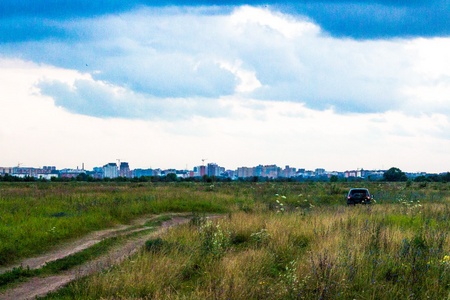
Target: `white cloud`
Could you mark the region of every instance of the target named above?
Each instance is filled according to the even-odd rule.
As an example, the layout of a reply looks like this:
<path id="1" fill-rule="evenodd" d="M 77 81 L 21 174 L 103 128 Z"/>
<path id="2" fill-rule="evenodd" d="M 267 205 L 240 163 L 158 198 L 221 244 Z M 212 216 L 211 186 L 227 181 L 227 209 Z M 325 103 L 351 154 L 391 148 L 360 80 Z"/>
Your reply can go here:
<path id="1" fill-rule="evenodd" d="M 450 68 L 446 53 L 450 51 L 449 38 L 433 39 L 356 41 L 329 37 L 316 25 L 305 20 L 265 9 L 245 6 L 235 9 L 231 14 L 205 15 L 195 9 L 182 11 L 142 9 L 130 13 L 93 19 L 81 19 L 61 24 L 69 34 L 67 39 L 44 40 L 0 47 L 19 54 L 23 59 L 0 58 L 0 104 L 4 123 L 14 125 L 1 127 L 0 134 L 4 164 L 14 165 L 19 160 L 31 164 L 56 164 L 62 167 L 83 162 L 91 166 L 100 165 L 120 157 L 129 161 L 133 167 L 184 167 L 187 162 L 191 167 L 205 157 L 227 167 L 273 163 L 308 168 L 322 167 L 339 170 L 351 168 L 387 168 L 395 165 L 405 170 L 445 171 L 450 162 L 449 86 Z M 28 145 L 38 145 L 46 151 L 37 151 Z"/>
<path id="2" fill-rule="evenodd" d="M 237 61 L 233 64 L 226 62 L 220 62 L 221 67 L 229 71 L 234 74 L 239 81 L 239 83 L 234 90 L 239 93 L 251 92 L 260 87 L 261 87 L 261 83 L 259 81 L 256 77 L 254 71 L 249 71 L 241 68 L 242 61 Z"/>
<path id="3" fill-rule="evenodd" d="M 230 113 L 228 105 L 215 99 L 193 98 L 167 98 L 163 99 L 132 92 L 126 89 L 108 84 L 101 81 L 95 81 L 91 79 L 84 79 L 82 80 L 75 80 L 72 85 L 55 80 L 49 80 L 41 81 L 36 85 L 39 89 L 41 94 L 52 97 L 56 106 L 64 108 L 73 113 L 102 118 L 119 118 L 153 120 L 155 119 L 164 120 L 189 119 L 194 116 L 199 115 L 212 118 L 213 117 L 226 116 Z"/>
<path id="4" fill-rule="evenodd" d="M 227 14 L 204 15 L 203 9 L 153 9 L 145 8 L 116 16 L 105 16 L 100 18 L 74 20 L 60 24 L 69 38 L 36 41 L 22 44 L 8 45 L 8 50 L 37 61 L 42 61 L 85 73 L 89 72 L 94 80 L 126 89 L 131 93 L 145 97 L 163 98 L 218 98 L 243 93 L 254 99 L 284 101 L 304 103 L 306 107 L 322 110 L 331 108 L 342 113 L 355 112 L 379 112 L 395 110 L 416 114 L 423 112 L 430 114 L 448 109 L 448 97 L 442 96 L 448 93 L 449 68 L 446 56 L 450 47 L 450 38 L 433 39 L 356 41 L 349 39 L 339 39 L 328 36 L 316 25 L 307 20 L 263 8 L 242 6 Z"/>
<path id="5" fill-rule="evenodd" d="M 237 32 L 244 32 L 249 26 L 249 24 L 256 24 L 258 27 L 271 29 L 280 33 L 285 37 L 291 39 L 307 34 L 312 35 L 318 35 L 320 32 L 320 28 L 316 25 L 306 21 L 301 21 L 297 20 L 292 17 L 266 9 L 247 6 L 242 6 L 231 15 L 230 18 L 231 23 Z"/>
<path id="6" fill-rule="evenodd" d="M 74 89 L 80 88 L 79 81 L 88 82 L 96 89 L 107 88 L 106 95 L 120 95 L 111 101 L 123 100 L 121 94 L 125 91 L 95 81 L 82 74 L 72 71 L 17 61 L 1 60 L 0 65 L 0 106 L 2 110 L 2 121 L 9 126 L 1 126 L 0 143 L 7 146 L 2 148 L 2 164 L 12 166 L 19 161 L 31 166 L 54 165 L 61 167 L 75 167 L 83 162 L 89 168 L 111 162 L 120 157 L 130 162 L 132 167 L 169 167 L 184 168 L 187 163 L 190 168 L 201 163 L 201 157 L 229 168 L 275 163 L 281 166 L 288 164 L 294 167 L 314 168 L 322 166 L 329 170 L 341 170 L 360 167 L 369 168 L 387 168 L 395 165 L 406 171 L 445 171 L 450 162 L 448 157 L 450 124 L 448 115 L 440 114 L 413 116 L 397 112 L 365 114 L 338 114 L 332 110 L 319 111 L 310 109 L 300 103 L 267 101 L 230 96 L 215 100 L 214 107 L 227 106 L 228 114 L 219 114 L 213 118 L 197 113 L 188 118 L 137 120 L 110 118 L 98 118 L 75 114 L 57 107 L 53 99 L 36 93 L 33 86 L 44 78 L 48 80 L 64 79 Z M 183 109 L 188 110 L 189 99 L 180 100 L 185 102 Z"/>

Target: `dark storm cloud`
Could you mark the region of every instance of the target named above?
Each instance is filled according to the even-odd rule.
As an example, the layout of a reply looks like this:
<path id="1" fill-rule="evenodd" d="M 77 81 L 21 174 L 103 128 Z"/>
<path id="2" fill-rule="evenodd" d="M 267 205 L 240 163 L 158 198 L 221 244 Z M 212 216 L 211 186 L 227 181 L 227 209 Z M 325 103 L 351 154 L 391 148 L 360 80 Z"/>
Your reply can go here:
<path id="1" fill-rule="evenodd" d="M 450 35 L 450 17 L 449 0 L 433 0 L 429 1 L 419 0 L 402 1 L 384 0 L 373 1 L 355 0 L 332 0 L 314 1 L 310 0 L 296 1 L 266 1 L 262 0 L 232 1 L 221 1 L 201 0 L 193 1 L 159 0 L 152 1 L 146 0 L 125 1 L 119 0 L 102 1 L 88 0 L 71 1 L 67 0 L 47 0 L 27 1 L 0 1 L 0 18 L 1 22 L 0 41 L 16 41 L 45 38 L 56 35 L 60 36 L 61 32 L 53 25 L 45 22 L 54 19 L 70 19 L 120 13 L 145 6 L 153 7 L 176 6 L 213 6 L 222 8 L 215 10 L 205 10 L 207 14 L 223 13 L 229 11 L 229 7 L 237 5 L 268 5 L 287 13 L 306 16 L 319 25 L 333 36 L 363 39 L 372 39 L 398 37 L 413 37 L 422 36 L 426 37 Z"/>

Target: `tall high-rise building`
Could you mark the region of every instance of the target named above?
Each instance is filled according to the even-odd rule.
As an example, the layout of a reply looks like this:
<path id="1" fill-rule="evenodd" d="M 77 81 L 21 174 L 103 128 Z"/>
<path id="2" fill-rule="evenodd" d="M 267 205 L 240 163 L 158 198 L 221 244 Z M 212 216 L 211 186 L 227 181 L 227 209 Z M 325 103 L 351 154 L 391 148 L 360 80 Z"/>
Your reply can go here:
<path id="1" fill-rule="evenodd" d="M 204 166 L 199 166 L 199 172 L 201 177 L 205 175 L 206 175 L 206 167 Z"/>
<path id="2" fill-rule="evenodd" d="M 215 163 L 208 163 L 207 168 L 207 175 L 210 176 L 218 176 L 220 175 L 219 166 Z"/>
<path id="3" fill-rule="evenodd" d="M 263 167 L 264 169 L 263 168 L 264 177 L 272 178 L 276 178 L 281 174 L 279 174 L 281 169 L 275 165 L 267 165 Z"/>
<path id="4" fill-rule="evenodd" d="M 263 171 L 264 167 L 261 165 L 259 165 L 255 167 L 254 170 L 254 176 L 258 176 L 259 177 L 263 176 Z"/>
<path id="5" fill-rule="evenodd" d="M 109 163 L 103 166 L 103 174 L 104 178 L 115 178 L 119 176 L 119 172 L 116 163 Z"/>
<path id="6" fill-rule="evenodd" d="M 121 162 L 120 167 L 120 176 L 123 177 L 131 177 L 130 174 L 131 176 L 130 167 L 129 169 L 129 164 L 126 162 Z"/>

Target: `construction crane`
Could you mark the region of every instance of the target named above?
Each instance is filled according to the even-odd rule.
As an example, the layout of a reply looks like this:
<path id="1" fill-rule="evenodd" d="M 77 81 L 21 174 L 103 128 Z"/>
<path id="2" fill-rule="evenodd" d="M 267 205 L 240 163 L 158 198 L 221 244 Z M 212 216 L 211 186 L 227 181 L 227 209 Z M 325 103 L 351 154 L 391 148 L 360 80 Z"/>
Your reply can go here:
<path id="1" fill-rule="evenodd" d="M 208 160 L 203 158 L 202 161 L 202 165 L 204 166 L 205 159 L 206 160 Z"/>

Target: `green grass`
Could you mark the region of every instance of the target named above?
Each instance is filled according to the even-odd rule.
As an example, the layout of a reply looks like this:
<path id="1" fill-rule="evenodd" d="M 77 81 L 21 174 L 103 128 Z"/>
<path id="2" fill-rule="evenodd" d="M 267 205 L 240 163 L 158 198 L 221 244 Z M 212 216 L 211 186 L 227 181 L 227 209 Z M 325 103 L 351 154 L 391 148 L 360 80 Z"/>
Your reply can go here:
<path id="1" fill-rule="evenodd" d="M 169 215 L 161 215 L 154 218 L 153 218 L 145 223 L 144 226 L 152 227 L 161 226 L 164 221 L 168 221 L 172 219 L 173 218 Z"/>
<path id="2" fill-rule="evenodd" d="M 353 183 L 250 183 L 233 182 L 212 184 L 192 183 L 137 184 L 127 183 L 26 183 L 0 184 L 0 264 L 7 264 L 19 258 L 42 252 L 63 241 L 81 236 L 91 231 L 127 222 L 144 214 L 165 214 L 158 219 L 150 220 L 146 225 L 155 226 L 168 219 L 173 212 L 194 213 L 190 224 L 170 231 L 159 240 L 149 241 L 144 250 L 132 260 L 103 273 L 75 282 L 52 298 L 146 298 L 201 299 L 205 298 L 226 299 L 284 298 L 325 299 L 338 295 L 342 299 L 389 299 L 394 296 L 400 298 L 444 298 L 448 296 L 450 271 L 444 261 L 449 252 L 448 234 L 450 227 L 450 193 L 448 184 L 435 183 L 422 186 L 418 184 L 369 182 Z M 367 187 L 376 200 L 375 205 L 346 207 L 345 195 L 351 187 Z M 201 216 L 205 213 L 224 213 L 224 220 L 219 223 L 208 223 Z M 63 268 L 69 261 L 55 268 Z"/>
<path id="3" fill-rule="evenodd" d="M 21 258 L 38 254 L 68 240 L 82 236 L 92 231 L 107 228 L 119 224 L 126 224 L 137 217 L 147 214 L 158 214 L 176 212 L 215 213 L 227 213 L 237 210 L 246 212 L 259 211 L 263 207 L 274 210 L 277 205 L 273 198 L 278 194 L 286 211 L 314 206 L 345 206 L 345 195 L 351 187 L 362 186 L 369 188 L 379 204 L 416 201 L 438 203 L 447 200 L 449 193 L 448 184 L 429 183 L 425 188 L 420 188 L 418 184 L 366 182 L 362 183 L 278 183 L 271 182 L 259 183 L 244 183 L 238 182 L 209 184 L 197 183 L 98 183 L 74 182 L 66 183 L 0 183 L 0 266 L 9 265 Z"/>
<path id="4" fill-rule="evenodd" d="M 0 183 L 0 266 L 4 266 L 12 263 L 23 257 L 28 257 L 45 251 L 69 239 L 80 237 L 92 231 L 110 227 L 119 224 L 126 224 L 137 217 L 147 214 L 157 214 L 171 212 L 226 212 L 228 208 L 235 201 L 229 195 L 207 192 L 203 191 L 203 187 L 199 185 L 173 184 L 155 185 L 150 183 L 145 185 L 121 184 L 80 184 L 50 183 L 18 184 Z"/>
<path id="5" fill-rule="evenodd" d="M 148 229 L 124 235 L 107 238 L 92 246 L 74 254 L 47 263 L 42 267 L 38 269 L 34 269 L 24 268 L 23 266 L 17 267 L 0 275 L 0 290 L 19 282 L 25 281 L 29 278 L 37 276 L 55 274 L 62 272 L 83 264 L 96 258 L 108 252 L 112 248 L 120 245 L 130 238 L 147 233 L 152 229 Z"/>
<path id="6" fill-rule="evenodd" d="M 395 202 L 365 206 L 348 207 L 341 205 L 307 207 L 280 212 L 278 204 L 271 209 L 266 206 L 249 212 L 235 211 L 225 216 L 220 220 L 195 222 L 173 229 L 163 236 L 149 241 L 140 253 L 122 264 L 104 272 L 73 282 L 66 288 L 47 297 L 49 299 L 106 298 L 143 299 L 376 299 L 446 299 L 450 292 L 450 245 L 448 237 L 450 221 L 443 218 L 450 208 L 449 198 L 433 202 L 422 202 L 421 206 L 399 204 Z"/>

